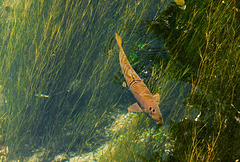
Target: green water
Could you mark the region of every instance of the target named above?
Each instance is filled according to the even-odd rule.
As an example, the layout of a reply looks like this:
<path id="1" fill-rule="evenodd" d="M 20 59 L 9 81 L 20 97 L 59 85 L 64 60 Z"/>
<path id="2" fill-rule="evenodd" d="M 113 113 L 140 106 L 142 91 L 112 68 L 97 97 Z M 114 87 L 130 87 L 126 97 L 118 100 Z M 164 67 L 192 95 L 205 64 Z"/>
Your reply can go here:
<path id="1" fill-rule="evenodd" d="M 157 1 L 151 2 L 146 0 L 132 1 L 86 1 L 42 0 L 16 1 L 5 0 L 0 2 L 0 86 L 0 147 L 9 150 L 0 153 L 2 159 L 23 161 L 28 157 L 40 152 L 42 161 L 52 161 L 57 154 L 66 154 L 67 159 L 79 155 L 93 151 L 108 142 L 109 148 L 103 152 L 99 153 L 100 161 L 204 161 L 237 160 L 240 154 L 238 146 L 240 145 L 239 112 L 239 59 L 239 2 L 231 0 L 223 2 L 209 1 L 186 1 L 187 8 L 183 10 L 173 3 Z M 123 79 L 118 58 L 118 50 L 114 36 L 116 32 L 123 37 L 124 49 L 133 67 L 148 86 L 153 94 L 158 92 L 160 96 L 160 107 L 165 124 L 159 128 L 144 114 L 130 114 L 131 120 L 118 131 L 112 134 L 105 133 L 112 124 L 111 115 L 127 114 L 127 109 L 135 100 L 129 91 L 121 86 Z"/>

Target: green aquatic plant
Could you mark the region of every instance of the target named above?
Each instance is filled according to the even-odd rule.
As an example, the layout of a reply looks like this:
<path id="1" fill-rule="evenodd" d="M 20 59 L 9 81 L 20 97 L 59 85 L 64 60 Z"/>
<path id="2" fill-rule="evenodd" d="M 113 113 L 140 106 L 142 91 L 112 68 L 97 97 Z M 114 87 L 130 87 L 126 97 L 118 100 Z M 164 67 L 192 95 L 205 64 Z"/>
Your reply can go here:
<path id="1" fill-rule="evenodd" d="M 147 152 L 141 151 L 141 156 L 133 156 L 129 159 L 133 161 L 141 160 L 146 161 L 151 160 L 160 161 L 164 160 L 169 161 L 215 161 L 219 160 L 226 161 L 230 159 L 233 161 L 238 160 L 239 156 L 239 125 L 239 91 L 236 90 L 239 86 L 239 16 L 239 2 L 232 0 L 228 1 L 186 1 L 187 8 L 183 10 L 174 4 L 172 4 L 160 13 L 154 21 L 147 21 L 148 26 L 146 32 L 154 38 L 158 39 L 164 42 L 168 56 L 157 59 L 160 63 L 155 65 L 148 72 L 152 76 L 147 78 L 147 83 L 151 90 L 162 93 L 160 107 L 164 117 L 167 113 L 166 125 L 170 124 L 170 131 L 164 131 L 162 135 L 169 133 L 167 140 L 162 143 L 161 136 L 161 132 L 157 132 L 151 137 L 152 141 L 159 140 L 162 144 L 150 146 Z M 122 156 L 118 155 L 119 160 L 125 160 L 123 154 L 132 155 L 132 151 L 136 153 L 139 148 L 133 149 L 129 152 L 123 152 Z M 118 148 L 118 144 L 113 149 L 115 153 L 119 153 L 122 148 Z M 128 130 L 134 135 L 136 129 Z M 131 139 L 125 138 L 124 142 L 129 141 Z M 163 144 L 170 147 L 164 149 Z M 148 61 L 153 59 L 148 55 Z M 174 92 L 175 88 L 179 93 Z M 188 91 L 192 93 L 185 93 Z"/>
<path id="2" fill-rule="evenodd" d="M 114 83 L 114 75 L 119 76 L 118 52 L 115 51 L 113 38 L 116 31 L 126 40 L 126 53 L 138 74 L 142 77 L 153 94 L 158 92 L 161 98 L 160 107 L 163 114 L 165 126 L 157 129 L 145 115 L 133 115 L 132 119 L 120 130 L 105 140 L 111 139 L 109 146 L 101 161 L 124 161 L 153 160 L 157 161 L 168 160 L 193 161 L 236 160 L 239 156 L 239 120 L 239 44 L 239 2 L 234 0 L 224 1 L 185 1 L 187 8 L 183 10 L 173 3 L 163 10 L 163 6 L 145 0 L 137 1 L 62 1 L 42 1 L 31 0 L 22 2 L 5 0 L 0 2 L 1 7 L 0 18 L 0 87 L 0 122 L 2 139 L 0 145 L 9 147 L 8 159 L 24 159 L 41 147 L 43 151 L 45 161 L 51 161 L 55 154 L 61 152 L 72 152 L 81 153 L 91 151 L 102 144 L 100 140 L 106 136 L 100 132 L 112 122 L 107 114 L 121 106 L 124 112 L 131 103 L 130 97 L 120 85 Z M 154 21 L 148 21 L 154 17 Z"/>
<path id="3" fill-rule="evenodd" d="M 135 58 L 136 60 L 138 56 L 136 55 L 138 54 L 133 53 L 135 54 L 129 55 L 129 62 L 132 63 L 135 61 Z"/>
<path id="4" fill-rule="evenodd" d="M 24 159 L 24 157 L 29 156 L 39 148 L 43 148 L 44 160 L 50 160 L 54 154 L 61 152 L 69 152 L 74 151 L 80 153 L 90 151 L 96 148 L 97 139 L 96 130 L 109 124 L 106 119 L 107 113 L 115 108 L 120 99 L 121 93 L 121 87 L 113 82 L 113 74 L 119 69 L 117 55 L 113 50 L 111 42 L 109 42 L 117 31 L 122 31 L 121 36 L 130 35 L 129 39 L 133 37 L 133 33 L 138 27 L 139 21 L 136 19 L 143 19 L 147 9 L 152 8 L 153 4 L 148 3 L 144 0 L 136 2 L 134 1 L 125 2 L 113 1 L 58 1 L 54 0 L 48 1 L 43 0 L 39 1 L 33 0 L 21 2 L 4 0 L 0 2 L 1 6 L 0 23 L 0 68 L 1 72 L 0 77 L 0 84 L 3 88 L 0 93 L 8 100 L 6 104 L 1 105 L 1 115 L 5 116 L 1 121 L 3 141 L 1 141 L 1 145 L 8 146 L 9 150 L 7 157 L 9 159 Z M 132 24 L 131 29 L 128 24 Z"/>
<path id="5" fill-rule="evenodd" d="M 189 82 L 193 85 L 191 93 L 185 102 L 187 107 L 184 117 L 181 121 L 172 121 L 170 130 L 172 139 L 175 143 L 173 153 L 170 159 L 186 161 L 196 161 L 200 160 L 207 161 L 213 161 L 220 160 L 225 161 L 230 159 L 233 161 L 238 159 L 239 155 L 238 147 L 239 143 L 237 139 L 239 135 L 239 121 L 237 120 L 239 117 L 239 97 L 239 92 L 235 90 L 239 85 L 239 24 L 239 1 L 230 0 L 228 1 L 186 1 L 186 10 L 179 9 L 178 6 L 171 5 L 154 20 L 149 22 L 150 33 L 154 33 L 158 39 L 164 40 L 166 48 L 170 49 L 170 53 L 179 63 L 180 67 L 188 66 L 190 70 L 186 78 L 183 78 L 185 82 Z M 190 110 L 196 110 L 198 115 L 189 113 Z"/>

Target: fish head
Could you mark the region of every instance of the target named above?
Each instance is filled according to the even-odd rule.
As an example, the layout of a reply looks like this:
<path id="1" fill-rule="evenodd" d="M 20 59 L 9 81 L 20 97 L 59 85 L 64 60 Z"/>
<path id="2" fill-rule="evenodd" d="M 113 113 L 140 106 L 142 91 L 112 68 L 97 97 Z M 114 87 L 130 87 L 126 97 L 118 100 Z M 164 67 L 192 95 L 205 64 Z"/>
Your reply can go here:
<path id="1" fill-rule="evenodd" d="M 155 121 L 157 125 L 161 125 L 163 124 L 163 120 L 162 115 L 159 108 L 157 104 L 151 104 L 146 107 L 148 108 L 145 108 L 146 113 Z"/>

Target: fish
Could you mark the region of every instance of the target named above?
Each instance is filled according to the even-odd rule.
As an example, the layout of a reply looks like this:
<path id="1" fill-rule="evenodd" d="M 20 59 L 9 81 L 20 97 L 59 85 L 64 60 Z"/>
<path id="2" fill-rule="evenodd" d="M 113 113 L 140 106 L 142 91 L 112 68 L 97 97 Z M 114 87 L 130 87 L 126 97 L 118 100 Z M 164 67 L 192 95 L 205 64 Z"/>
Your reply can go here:
<path id="1" fill-rule="evenodd" d="M 159 108 L 160 97 L 158 93 L 154 95 L 152 95 L 147 87 L 143 81 L 138 75 L 132 67 L 129 62 L 126 56 L 122 46 L 122 39 L 116 32 L 115 34 L 116 40 L 120 50 L 119 55 L 119 57 L 120 65 L 128 87 L 134 96 L 136 98 L 137 102 L 128 107 L 128 110 L 134 112 L 142 112 L 146 113 L 149 117 L 153 119 L 157 125 L 161 125 L 163 124 L 163 120 L 162 115 Z"/>

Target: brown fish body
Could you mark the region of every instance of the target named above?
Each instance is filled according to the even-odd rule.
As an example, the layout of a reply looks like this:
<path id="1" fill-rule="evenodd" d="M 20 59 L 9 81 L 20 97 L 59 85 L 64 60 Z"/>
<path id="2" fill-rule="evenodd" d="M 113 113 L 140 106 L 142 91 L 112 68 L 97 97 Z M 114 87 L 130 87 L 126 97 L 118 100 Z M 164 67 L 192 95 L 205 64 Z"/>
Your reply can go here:
<path id="1" fill-rule="evenodd" d="M 158 125 L 162 125 L 163 123 L 162 115 L 158 106 L 159 100 L 159 94 L 157 94 L 153 96 L 152 95 L 149 90 L 145 84 L 137 74 L 133 68 L 131 66 L 123 50 L 122 45 L 122 41 L 121 37 L 117 34 L 115 34 L 118 45 L 120 49 L 119 58 L 121 67 L 127 84 L 129 88 L 138 102 L 132 105 L 127 109 L 131 111 L 139 112 L 143 111 L 153 119 Z"/>

